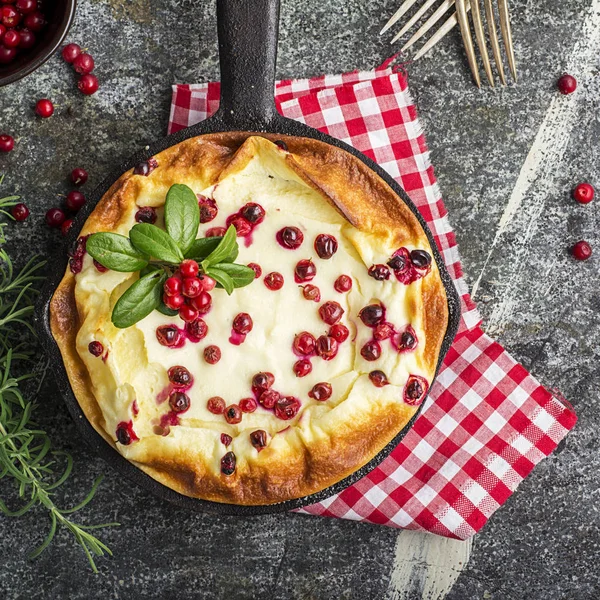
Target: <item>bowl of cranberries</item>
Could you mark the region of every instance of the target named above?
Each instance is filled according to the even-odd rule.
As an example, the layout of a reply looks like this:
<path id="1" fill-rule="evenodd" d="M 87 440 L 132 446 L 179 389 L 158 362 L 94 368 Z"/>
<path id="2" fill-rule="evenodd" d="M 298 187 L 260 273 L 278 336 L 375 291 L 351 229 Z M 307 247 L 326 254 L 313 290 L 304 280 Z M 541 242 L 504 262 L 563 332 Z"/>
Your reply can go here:
<path id="1" fill-rule="evenodd" d="M 74 17 L 76 0 L 0 0 L 0 86 L 12 83 L 29 74 L 41 65 L 58 49 L 66 35 Z"/>

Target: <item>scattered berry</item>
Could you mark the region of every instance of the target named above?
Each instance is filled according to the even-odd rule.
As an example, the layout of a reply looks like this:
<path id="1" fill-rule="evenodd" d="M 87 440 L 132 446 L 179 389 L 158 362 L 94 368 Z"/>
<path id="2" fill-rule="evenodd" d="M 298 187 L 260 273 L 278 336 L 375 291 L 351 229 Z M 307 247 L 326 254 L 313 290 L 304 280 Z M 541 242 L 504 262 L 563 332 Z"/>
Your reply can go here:
<path id="1" fill-rule="evenodd" d="M 298 262 L 295 268 L 294 274 L 296 283 L 301 283 L 305 282 L 310 281 L 316 276 L 317 272 L 316 267 L 313 262 L 309 259 L 303 259 Z"/>
<path id="2" fill-rule="evenodd" d="M 84 194 L 78 191 L 74 190 L 67 194 L 66 201 L 66 205 L 69 210 L 73 212 L 79 211 L 84 205 L 86 201 Z"/>
<path id="3" fill-rule="evenodd" d="M 234 403 L 226 408 L 225 413 L 225 418 L 228 424 L 239 424 L 242 420 L 242 412 L 239 406 Z"/>
<path id="4" fill-rule="evenodd" d="M 210 398 L 207 402 L 207 408 L 211 413 L 216 414 L 222 414 L 225 412 L 226 404 L 223 398 L 216 396 Z"/>
<path id="5" fill-rule="evenodd" d="M 46 213 L 45 218 L 46 222 L 50 227 L 55 228 L 62 226 L 66 219 L 66 215 L 61 209 L 57 208 L 50 208 Z"/>
<path id="6" fill-rule="evenodd" d="M 13 217 L 16 221 L 24 221 L 29 216 L 30 212 L 27 206 L 23 203 L 19 203 L 12 207 L 11 213 Z"/>
<path id="7" fill-rule="evenodd" d="M 78 87 L 81 92 L 86 95 L 91 95 L 95 93 L 98 89 L 99 85 L 97 77 L 92 74 L 84 74 L 80 79 L 78 83 Z"/>
<path id="8" fill-rule="evenodd" d="M 61 228 L 61 232 L 63 236 L 67 236 L 69 232 L 73 225 L 73 219 L 67 219 L 62 223 Z"/>
<path id="9" fill-rule="evenodd" d="M 205 348 L 203 355 L 206 362 L 210 364 L 216 364 L 221 358 L 221 352 L 218 346 L 214 345 L 210 345 Z"/>
<path id="10" fill-rule="evenodd" d="M 589 243 L 585 241 L 581 240 L 575 244 L 572 248 L 572 253 L 575 259 L 582 261 L 588 260 L 592 255 L 592 249 Z"/>
<path id="11" fill-rule="evenodd" d="M 310 361 L 305 359 L 301 359 L 296 362 L 293 367 L 293 370 L 296 376 L 300 378 L 305 376 L 309 374 L 312 370 L 312 365 Z"/>
<path id="12" fill-rule="evenodd" d="M 321 296 L 320 290 L 318 287 L 311 284 L 306 284 L 308 285 L 303 286 L 303 295 L 306 300 L 317 302 L 320 302 Z"/>
<path id="13" fill-rule="evenodd" d="M 570 75 L 565 73 L 558 79 L 557 86 L 561 94 L 566 95 L 572 94 L 576 90 L 577 86 L 577 81 L 574 77 Z"/>
<path id="14" fill-rule="evenodd" d="M 284 278 L 281 274 L 276 272 L 273 272 L 266 275 L 263 280 L 266 287 L 271 290 L 274 291 L 280 290 L 283 286 L 284 282 Z"/>
<path id="15" fill-rule="evenodd" d="M 582 183 L 577 185 L 573 191 L 573 197 L 578 203 L 583 204 L 587 204 L 591 202 L 594 198 L 595 194 L 595 190 L 593 186 L 587 183 Z"/>
<path id="16" fill-rule="evenodd" d="M 387 377 L 383 371 L 379 370 L 375 370 L 369 373 L 369 378 L 373 385 L 380 388 L 385 386 L 389 384 Z"/>
<path id="17" fill-rule="evenodd" d="M 252 269 L 255 273 L 255 278 L 259 278 L 262 274 L 262 268 L 256 263 L 249 263 L 247 266 Z"/>
<path id="18" fill-rule="evenodd" d="M 89 352 L 95 357 L 99 357 L 103 354 L 104 350 L 102 343 L 98 341 L 93 341 L 89 343 L 88 348 Z"/>
<path id="19" fill-rule="evenodd" d="M 335 237 L 327 234 L 319 234 L 315 240 L 314 245 L 315 250 L 321 259 L 328 259 L 332 257 L 337 251 L 338 247 L 338 243 Z"/>
<path id="20" fill-rule="evenodd" d="M 45 118 L 49 118 L 54 112 L 54 106 L 52 102 L 48 99 L 40 99 L 36 105 L 35 111 L 40 117 Z"/>
<path id="21" fill-rule="evenodd" d="M 376 280 L 380 281 L 384 281 L 389 279 L 390 275 L 390 270 L 388 266 L 383 264 L 377 264 L 371 266 L 368 270 L 368 275 Z"/>
<path id="22" fill-rule="evenodd" d="M 334 284 L 334 288 L 337 292 L 342 293 L 348 292 L 352 287 L 352 278 L 346 275 L 340 275 L 336 280 Z"/>
<path id="23" fill-rule="evenodd" d="M 62 52 L 62 56 L 65 61 L 70 64 L 81 54 L 81 48 L 78 44 L 70 43 L 63 48 Z"/>
<path id="24" fill-rule="evenodd" d="M 291 226 L 283 228 L 276 233 L 276 240 L 283 248 L 294 250 L 300 247 L 303 242 L 304 238 L 303 234 L 299 228 Z"/>
<path id="25" fill-rule="evenodd" d="M 82 168 L 75 168 L 71 173 L 71 180 L 75 186 L 79 187 L 85 184 L 88 178 L 88 173 Z"/>
<path id="26" fill-rule="evenodd" d="M 308 392 L 308 396 L 318 401 L 325 401 L 331 397 L 332 393 L 332 385 L 326 382 L 323 382 L 315 384 L 309 393 Z"/>
<path id="27" fill-rule="evenodd" d="M 81 75 L 85 75 L 91 73 L 94 67 L 94 59 L 90 54 L 86 53 L 79 53 L 72 62 L 74 70 Z"/>
<path id="28" fill-rule="evenodd" d="M 13 150 L 14 146 L 14 138 L 8 134 L 0 135 L 0 152 L 4 152 L 7 153 Z"/>
<path id="29" fill-rule="evenodd" d="M 256 410 L 258 405 L 257 401 L 253 398 L 247 397 L 249 398 L 244 398 L 239 401 L 239 406 L 243 413 L 251 413 Z"/>

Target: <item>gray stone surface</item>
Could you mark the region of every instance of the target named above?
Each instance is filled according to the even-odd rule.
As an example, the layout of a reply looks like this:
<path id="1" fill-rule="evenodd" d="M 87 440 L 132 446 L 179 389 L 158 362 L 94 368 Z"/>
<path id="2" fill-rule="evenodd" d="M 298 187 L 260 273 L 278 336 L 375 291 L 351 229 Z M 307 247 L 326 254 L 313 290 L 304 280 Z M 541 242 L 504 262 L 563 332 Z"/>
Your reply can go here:
<path id="1" fill-rule="evenodd" d="M 598 256 L 581 265 L 568 258 L 567 247 L 583 236 L 600 249 L 598 203 L 583 208 L 570 201 L 569 190 L 578 179 L 599 183 L 597 52 L 587 64 L 574 60 L 586 82 L 574 103 L 574 123 L 561 158 L 545 157 L 553 168 L 531 185 L 520 211 L 498 241 L 483 274 L 477 296 L 485 321 L 510 351 L 549 387 L 559 387 L 578 409 L 580 423 L 555 454 L 539 466 L 476 538 L 472 560 L 448 597 L 452 600 L 478 599 L 579 600 L 600 598 L 598 489 L 600 400 L 599 391 L 600 304 Z M 96 500 L 80 515 L 84 523 L 118 519 L 123 526 L 101 533 L 116 555 L 99 563 L 101 575 L 91 574 L 81 553 L 63 531 L 39 561 L 27 563 L 25 552 L 40 541 L 47 521 L 40 510 L 18 520 L 0 520 L 0 595 L 4 598 L 161 598 L 378 599 L 386 596 L 397 532 L 383 527 L 292 515 L 273 516 L 244 520 L 191 514 L 166 505 L 124 481 L 81 443 L 51 379 L 45 384 L 38 418 L 60 446 L 73 452 L 77 466 L 60 499 L 67 504 L 76 502 L 99 472 L 107 475 Z M 20 192 L 32 209 L 32 219 L 10 231 L 10 248 L 23 259 L 35 252 L 50 253 L 58 238 L 43 225 L 43 213 L 68 191 L 67 175 L 74 166 L 84 166 L 92 174 L 86 190 L 100 181 L 110 165 L 166 130 L 171 83 L 199 81 L 217 77 L 214 3 L 197 0 L 80 0 L 78 15 L 69 39 L 89 48 L 95 57 L 102 90 L 90 99 L 77 93 L 70 69 L 57 56 L 24 81 L 0 90 L 0 127 L 19 138 L 15 152 L 0 158 L 0 172 L 7 172 L 4 190 Z M 427 134 L 440 184 L 460 243 L 468 280 L 474 282 L 481 272 L 502 215 L 529 150 L 555 96 L 554 83 L 567 64 L 593 0 L 513 0 L 513 16 L 520 83 L 505 89 L 477 89 L 471 84 L 457 32 L 451 33 L 427 59 L 408 67 L 410 83 Z M 306 0 L 302 2 L 283 1 L 278 75 L 288 77 L 373 67 L 395 50 L 376 34 L 400 0 Z M 51 97 L 59 106 L 55 117 L 43 122 L 34 116 L 32 106 L 39 97 Z M 598 46 L 598 30 L 589 41 Z"/>

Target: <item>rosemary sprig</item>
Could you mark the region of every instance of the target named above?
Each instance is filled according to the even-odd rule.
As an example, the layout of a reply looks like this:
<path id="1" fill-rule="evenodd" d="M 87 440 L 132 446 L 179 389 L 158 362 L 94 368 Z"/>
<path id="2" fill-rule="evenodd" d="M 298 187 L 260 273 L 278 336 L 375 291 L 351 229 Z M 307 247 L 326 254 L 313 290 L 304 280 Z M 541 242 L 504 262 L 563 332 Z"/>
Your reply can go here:
<path id="1" fill-rule="evenodd" d="M 59 526 L 65 527 L 82 547 L 93 570 L 97 572 L 94 557 L 112 554 L 109 548 L 89 531 L 119 524 L 113 523 L 92 526 L 80 525 L 71 520 L 70 515 L 86 506 L 93 499 L 102 478 L 97 478 L 85 499 L 70 509 L 59 508 L 53 498 L 55 492 L 67 479 L 71 473 L 73 464 L 72 457 L 66 452 L 52 449 L 50 437 L 32 421 L 35 402 L 26 398 L 22 388 L 26 381 L 35 378 L 38 382 L 37 389 L 29 390 L 28 396 L 37 397 L 47 365 L 36 369 L 31 367 L 36 348 L 34 332 L 30 320 L 34 308 L 33 303 L 36 293 L 35 285 L 43 278 L 39 274 L 46 262 L 33 257 L 20 271 L 16 272 L 11 259 L 4 249 L 0 247 L 0 480 L 14 479 L 21 502 L 21 507 L 13 509 L 0 497 L 0 512 L 9 517 L 20 517 L 39 504 L 47 510 L 50 518 L 50 529 L 41 545 L 30 553 L 30 559 L 39 556 L 51 543 Z M 0 198 L 0 212 L 11 216 L 3 209 L 14 205 L 19 197 Z M 4 229 L 7 223 L 0 223 L 0 245 L 5 242 Z M 65 465 L 58 471 L 59 461 Z"/>

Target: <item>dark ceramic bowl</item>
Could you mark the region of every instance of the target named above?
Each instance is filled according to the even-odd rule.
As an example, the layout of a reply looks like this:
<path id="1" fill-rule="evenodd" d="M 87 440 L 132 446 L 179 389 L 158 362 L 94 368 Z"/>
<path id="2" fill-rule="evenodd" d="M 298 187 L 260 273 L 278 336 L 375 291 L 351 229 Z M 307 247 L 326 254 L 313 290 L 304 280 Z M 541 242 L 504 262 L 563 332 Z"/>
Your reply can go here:
<path id="1" fill-rule="evenodd" d="M 44 12 L 48 25 L 38 34 L 35 45 L 30 49 L 19 53 L 17 57 L 12 63 L 5 65 L 0 65 L 0 87 L 12 83 L 31 73 L 45 62 L 59 48 L 69 29 L 74 17 L 76 5 L 76 0 L 55 0 L 45 3 Z"/>

